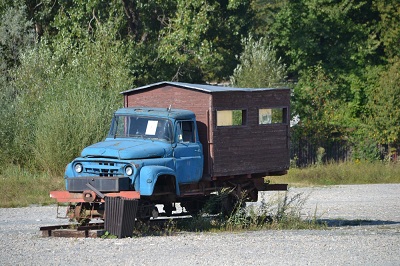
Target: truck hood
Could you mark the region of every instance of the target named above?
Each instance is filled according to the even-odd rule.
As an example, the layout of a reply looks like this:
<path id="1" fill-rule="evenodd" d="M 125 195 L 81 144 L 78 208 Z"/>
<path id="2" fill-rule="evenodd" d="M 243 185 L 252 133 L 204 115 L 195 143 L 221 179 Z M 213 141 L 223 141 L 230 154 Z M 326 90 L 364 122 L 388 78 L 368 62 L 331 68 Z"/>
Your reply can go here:
<path id="1" fill-rule="evenodd" d="M 158 157 L 162 157 L 166 154 L 166 150 L 172 146 L 167 143 L 159 142 L 155 142 L 148 140 L 121 140 L 115 139 L 117 140 L 108 140 L 94 144 L 83 149 L 81 153 L 81 157 L 103 157 L 123 159 L 127 160 L 132 159 L 141 159 Z"/>

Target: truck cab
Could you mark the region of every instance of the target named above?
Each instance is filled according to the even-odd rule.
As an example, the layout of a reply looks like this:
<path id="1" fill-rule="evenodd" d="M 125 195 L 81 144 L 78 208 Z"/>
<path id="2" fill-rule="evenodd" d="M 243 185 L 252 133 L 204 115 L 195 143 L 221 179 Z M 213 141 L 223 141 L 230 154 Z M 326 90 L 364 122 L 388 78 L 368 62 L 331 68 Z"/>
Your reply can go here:
<path id="1" fill-rule="evenodd" d="M 116 111 L 113 116 L 109 132 L 104 141 L 94 144 L 83 149 L 80 156 L 67 165 L 65 173 L 66 190 L 69 195 L 63 195 L 70 199 L 79 197 L 79 194 L 84 193 L 82 199 L 88 201 L 102 195 L 122 196 L 130 198 L 140 198 L 156 204 L 164 204 L 167 213 L 174 209 L 170 206 L 180 194 L 180 185 L 185 184 L 197 183 L 202 178 L 203 162 L 203 152 L 197 131 L 195 114 L 187 110 L 164 108 L 144 108 L 123 108 Z M 95 191 L 95 195 L 85 191 Z M 129 194 L 123 192 L 137 192 Z M 60 196 L 55 195 L 60 200 Z"/>

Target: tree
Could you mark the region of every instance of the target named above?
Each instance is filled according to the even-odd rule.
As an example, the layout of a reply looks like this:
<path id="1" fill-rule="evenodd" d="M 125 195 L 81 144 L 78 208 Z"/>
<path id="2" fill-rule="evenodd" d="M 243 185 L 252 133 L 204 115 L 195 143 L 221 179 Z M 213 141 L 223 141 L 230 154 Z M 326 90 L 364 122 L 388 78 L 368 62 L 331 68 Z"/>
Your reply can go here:
<path id="1" fill-rule="evenodd" d="M 400 103 L 399 99 L 400 91 L 400 58 L 396 56 L 390 64 L 381 74 L 377 85 L 370 95 L 368 105 L 371 112 L 367 123 L 370 125 L 370 137 L 380 144 L 391 146 L 395 146 L 400 144 Z"/>
<path id="2" fill-rule="evenodd" d="M 321 66 L 315 66 L 301 72 L 301 78 L 294 88 L 293 95 L 292 108 L 293 116 L 298 116 L 300 120 L 298 127 L 301 132 L 300 134 L 308 137 L 315 141 L 323 140 L 327 140 L 335 136 L 340 136 L 343 131 L 341 120 L 343 112 L 342 110 L 340 98 L 340 88 L 337 83 L 335 83 L 333 76 L 325 72 Z"/>
<path id="3" fill-rule="evenodd" d="M 160 42 L 158 48 L 159 58 L 171 68 L 174 72 L 170 79 L 190 82 L 217 81 L 226 80 L 233 70 L 237 63 L 235 56 L 241 52 L 241 47 L 240 42 L 241 36 L 246 35 L 250 27 L 252 21 L 253 15 L 250 5 L 250 1 L 203 1 L 198 0 L 184 1 L 177 1 L 176 11 L 175 15 L 166 20 L 166 27 L 161 30 L 160 35 Z"/>
<path id="4" fill-rule="evenodd" d="M 10 74 L 20 63 L 20 57 L 25 51 L 33 46 L 34 42 L 34 35 L 31 22 L 26 18 L 26 7 L 22 5 L 14 7 L 10 5 L 1 5 L 0 8 L 0 86 L 0 121 L 2 121 L 0 124 L 0 165 L 9 162 L 13 162 L 12 156 L 13 152 L 13 143 L 17 130 L 15 118 L 16 108 L 16 98 L 18 94 L 18 89 L 12 83 L 12 75 Z"/>
<path id="5" fill-rule="evenodd" d="M 1 17 L 0 26 L 0 59 L 2 63 L 2 69 L 8 69 L 13 67 L 17 65 L 19 60 L 19 56 L 24 50 L 33 45 L 34 39 L 34 34 L 31 21 L 27 20 L 26 11 L 26 6 L 20 6 L 18 7 L 9 7 Z"/>
<path id="6" fill-rule="evenodd" d="M 202 77 L 192 77 L 201 73 L 195 69 L 199 70 L 203 68 L 213 60 L 212 54 L 212 46 L 210 42 L 204 38 L 209 27 L 208 20 L 209 22 L 208 13 L 213 11 L 213 7 L 206 2 L 194 1 L 183 1 L 177 1 L 177 7 L 176 16 L 170 19 L 166 27 L 162 30 L 159 47 L 159 55 L 167 64 L 175 66 L 176 72 L 171 79 L 176 81 L 177 80 L 188 79 L 191 75 L 193 80 L 201 80 Z"/>
<path id="7" fill-rule="evenodd" d="M 376 9 L 379 13 L 378 32 L 380 36 L 380 40 L 382 44 L 387 58 L 391 59 L 397 56 L 398 58 L 400 55 L 400 5 L 399 1 L 395 0 L 374 0 L 374 5 Z"/>
<path id="8" fill-rule="evenodd" d="M 368 65 L 381 63 L 382 52 L 378 38 L 376 21 L 380 18 L 378 14 L 372 6 L 371 1 L 364 0 L 352 1 L 312 0 L 299 0 L 297 1 L 288 1 L 278 13 L 271 29 L 271 33 L 274 43 L 288 65 L 292 75 L 296 76 L 298 72 L 312 66 L 320 65 L 324 69 L 339 74 L 358 70 Z"/>
<path id="9" fill-rule="evenodd" d="M 252 31 L 255 36 L 265 36 L 269 34 L 272 25 L 274 24 L 276 15 L 280 10 L 289 0 L 252 0 L 251 3 L 251 7 L 254 13 L 254 21 L 252 24 Z"/>
<path id="10" fill-rule="evenodd" d="M 239 58 L 240 63 L 238 65 L 234 70 L 233 75 L 231 78 L 231 83 L 238 87 L 254 87 L 258 88 L 276 86 L 283 83 L 286 76 L 286 65 L 281 62 L 281 58 L 277 58 L 276 52 L 269 41 L 265 38 L 260 38 L 257 42 L 251 35 L 249 38 L 245 38 L 242 42 L 244 47 L 244 51 Z"/>

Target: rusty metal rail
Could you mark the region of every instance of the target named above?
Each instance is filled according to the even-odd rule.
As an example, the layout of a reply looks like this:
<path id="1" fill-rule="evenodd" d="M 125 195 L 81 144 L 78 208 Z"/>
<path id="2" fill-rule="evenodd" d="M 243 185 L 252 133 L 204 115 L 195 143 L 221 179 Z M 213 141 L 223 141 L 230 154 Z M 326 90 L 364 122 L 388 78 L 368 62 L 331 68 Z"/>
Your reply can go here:
<path id="1" fill-rule="evenodd" d="M 84 226 L 75 224 L 60 225 L 40 227 L 41 232 L 43 237 L 76 237 L 81 238 L 79 237 L 94 238 L 99 237 L 103 235 L 105 231 L 104 228 L 104 223 L 95 223 L 89 224 Z"/>

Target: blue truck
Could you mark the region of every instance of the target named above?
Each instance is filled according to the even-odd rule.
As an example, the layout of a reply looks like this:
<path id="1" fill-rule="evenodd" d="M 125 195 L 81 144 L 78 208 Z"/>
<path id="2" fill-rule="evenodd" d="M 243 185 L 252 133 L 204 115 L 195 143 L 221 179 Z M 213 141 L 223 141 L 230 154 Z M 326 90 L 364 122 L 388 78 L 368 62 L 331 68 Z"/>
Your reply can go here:
<path id="1" fill-rule="evenodd" d="M 105 206 L 108 198 L 118 198 L 137 201 L 134 217 L 138 219 L 148 219 L 160 215 L 157 205 L 163 205 L 162 215 L 171 216 L 178 202 L 189 214 L 197 214 L 207 200 L 227 188 L 229 193 L 220 210 L 231 211 L 239 198 L 245 194 L 245 200 L 256 201 L 259 191 L 272 190 L 284 190 L 288 187 L 284 184 L 269 184 L 265 176 L 285 174 L 289 166 L 289 89 L 254 89 L 222 88 L 217 86 L 164 82 L 125 92 L 125 107 L 118 110 L 113 114 L 110 128 L 105 140 L 84 148 L 79 156 L 67 165 L 65 172 L 66 191 L 53 191 L 49 194 L 58 201 L 69 203 L 68 216 L 84 224 L 94 217 L 108 217 Z M 213 106 L 205 106 L 203 111 L 195 103 L 189 104 L 192 93 L 197 102 L 201 102 L 201 96 L 211 97 Z M 129 99 L 133 96 L 143 106 L 129 106 L 135 102 Z M 174 108 L 175 105 L 186 107 L 191 106 L 196 110 Z M 251 105 L 243 100 L 251 96 Z M 217 98 L 224 99 L 225 104 L 217 102 Z M 239 109 L 235 104 L 238 100 L 241 104 Z M 226 101 L 227 97 L 231 97 L 232 101 Z M 159 107 L 167 103 L 168 107 Z M 179 93 L 183 99 L 178 99 Z M 158 101 L 157 97 L 164 100 Z"/>

